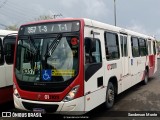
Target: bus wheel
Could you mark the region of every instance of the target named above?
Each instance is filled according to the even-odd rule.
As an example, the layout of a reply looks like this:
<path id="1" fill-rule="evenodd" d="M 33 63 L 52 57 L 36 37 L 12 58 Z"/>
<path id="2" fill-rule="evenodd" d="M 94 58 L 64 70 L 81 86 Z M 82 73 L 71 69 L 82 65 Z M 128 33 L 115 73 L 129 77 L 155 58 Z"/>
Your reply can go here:
<path id="1" fill-rule="evenodd" d="M 105 105 L 107 109 L 109 109 L 114 105 L 115 97 L 115 90 L 114 86 L 112 82 L 109 82 L 108 85 L 106 95 L 106 100 Z"/>
<path id="2" fill-rule="evenodd" d="M 145 85 L 148 83 L 149 75 L 148 71 L 146 69 L 145 72 L 145 76 L 143 82 L 144 86 Z"/>

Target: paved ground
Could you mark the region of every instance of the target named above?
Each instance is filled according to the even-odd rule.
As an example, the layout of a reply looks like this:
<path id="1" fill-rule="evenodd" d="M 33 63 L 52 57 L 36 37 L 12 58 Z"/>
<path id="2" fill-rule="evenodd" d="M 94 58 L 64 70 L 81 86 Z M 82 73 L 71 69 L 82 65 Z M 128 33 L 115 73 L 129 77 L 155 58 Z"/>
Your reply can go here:
<path id="1" fill-rule="evenodd" d="M 100 119 L 107 120 L 160 120 L 160 117 L 124 117 L 122 116 L 126 116 L 130 113 L 136 113 L 132 111 L 143 111 L 145 112 L 139 114 L 148 113 L 155 113 L 158 111 L 160 114 L 160 58 L 158 61 L 158 70 L 154 76 L 155 77 L 152 77 L 147 85 L 142 85 L 141 83 L 134 86 L 128 90 L 118 96 L 118 98 L 114 106 L 111 110 L 105 110 L 103 106 L 99 106 L 99 107 L 93 110 L 86 115 L 84 116 L 79 116 L 84 119 L 89 117 L 90 119 L 97 120 L 102 120 Z M 8 103 L 2 106 L 0 106 L 0 112 L 5 111 L 9 111 L 14 112 L 15 110 L 12 102 L 10 103 Z M 11 118 L 2 118 L 1 116 L 0 120 L 10 120 Z M 14 120 L 26 119 L 27 120 L 26 118 L 12 118 Z M 64 118 L 64 117 L 60 116 L 51 116 L 55 118 L 56 117 Z M 73 120 L 73 117 L 69 117 L 65 116 L 65 118 L 66 119 L 72 118 Z M 110 116 L 116 116 L 114 117 L 105 117 L 109 115 Z M 137 112 L 136 112 L 137 114 L 139 113 Z M 76 119 L 78 118 L 77 116 Z"/>

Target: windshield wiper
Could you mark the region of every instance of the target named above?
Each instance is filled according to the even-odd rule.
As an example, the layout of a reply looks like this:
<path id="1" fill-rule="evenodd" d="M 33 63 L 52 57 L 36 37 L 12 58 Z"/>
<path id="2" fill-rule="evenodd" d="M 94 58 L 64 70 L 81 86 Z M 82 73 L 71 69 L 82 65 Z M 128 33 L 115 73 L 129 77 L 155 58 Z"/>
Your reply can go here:
<path id="1" fill-rule="evenodd" d="M 48 53 L 51 51 L 51 55 L 52 54 L 58 45 L 60 41 L 61 37 L 62 39 L 62 34 L 58 34 L 57 36 L 52 42 L 50 46 L 47 45 L 47 49 L 45 55 L 44 54 L 45 59 L 50 56 L 49 55 Z"/>

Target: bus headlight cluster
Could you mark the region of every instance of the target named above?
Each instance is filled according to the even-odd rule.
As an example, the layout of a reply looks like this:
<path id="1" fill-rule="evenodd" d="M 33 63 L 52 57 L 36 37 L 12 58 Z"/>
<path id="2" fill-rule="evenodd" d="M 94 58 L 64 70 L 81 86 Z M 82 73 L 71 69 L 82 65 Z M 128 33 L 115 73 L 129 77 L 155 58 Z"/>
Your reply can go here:
<path id="1" fill-rule="evenodd" d="M 15 83 L 13 85 L 13 94 L 18 98 L 20 98 L 20 96 L 17 90 Z"/>
<path id="2" fill-rule="evenodd" d="M 63 101 L 66 102 L 70 101 L 74 99 L 77 92 L 79 88 L 79 85 L 78 85 L 73 88 L 72 89 L 66 96 Z"/>

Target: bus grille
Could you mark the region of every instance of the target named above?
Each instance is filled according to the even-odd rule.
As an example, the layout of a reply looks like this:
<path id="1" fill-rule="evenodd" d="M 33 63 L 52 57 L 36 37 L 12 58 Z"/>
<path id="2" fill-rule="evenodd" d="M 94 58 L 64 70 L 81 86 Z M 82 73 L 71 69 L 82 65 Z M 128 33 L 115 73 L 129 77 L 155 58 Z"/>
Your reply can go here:
<path id="1" fill-rule="evenodd" d="M 30 103 L 26 102 L 22 102 L 23 106 L 28 110 L 33 111 L 33 108 L 41 108 L 45 110 L 45 111 L 49 113 L 54 112 L 56 112 L 59 106 L 60 105 L 54 105 L 56 104 L 52 105 L 44 104 Z"/>

